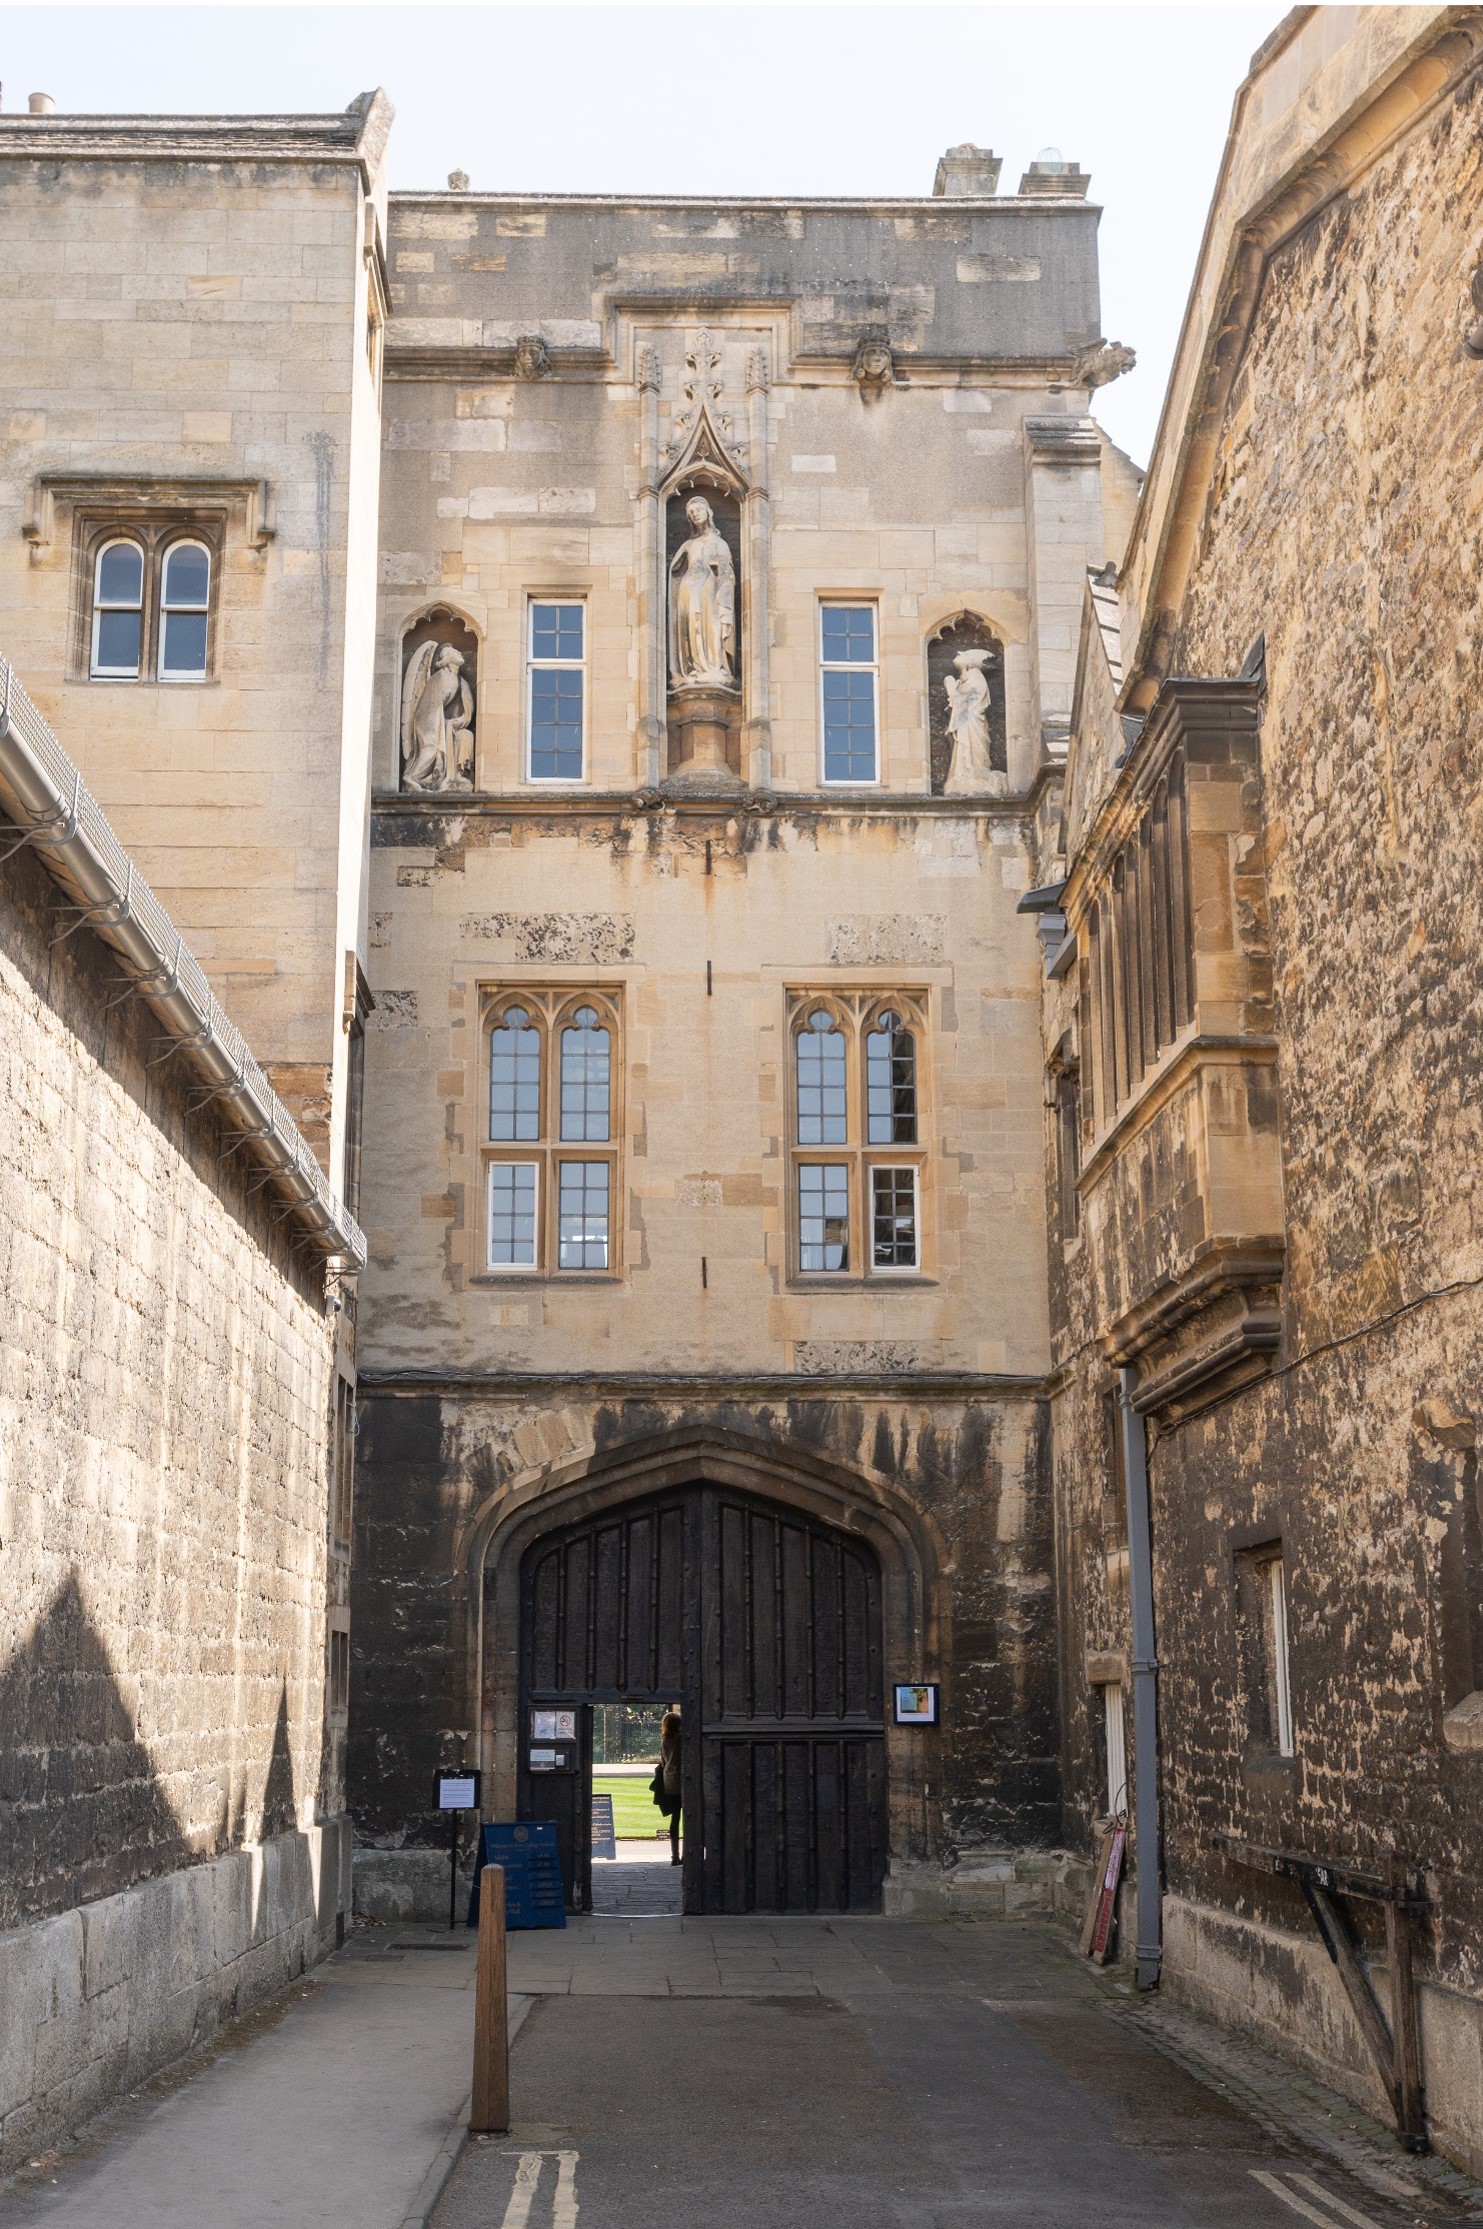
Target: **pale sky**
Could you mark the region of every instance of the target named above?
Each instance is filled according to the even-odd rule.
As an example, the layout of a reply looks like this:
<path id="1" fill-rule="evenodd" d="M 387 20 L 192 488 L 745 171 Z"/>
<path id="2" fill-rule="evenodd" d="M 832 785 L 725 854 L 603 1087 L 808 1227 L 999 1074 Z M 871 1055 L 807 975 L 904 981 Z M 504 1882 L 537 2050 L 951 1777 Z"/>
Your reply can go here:
<path id="1" fill-rule="evenodd" d="M 1138 369 L 1101 393 L 1096 410 L 1114 439 L 1146 463 L 1234 95 L 1251 55 L 1282 15 L 1279 6 L 711 5 L 460 5 L 69 6 L 55 3 L 0 11 L 0 81 L 6 110 L 23 109 L 30 90 L 51 92 L 61 110 L 170 113 L 342 109 L 358 92 L 381 83 L 398 108 L 389 161 L 392 187 L 437 187 L 461 167 L 475 189 L 757 195 L 929 194 L 938 154 L 966 139 L 1002 154 L 1007 191 L 1040 149 L 1052 145 L 1090 171 L 1101 222 L 1103 333 L 1138 349 Z"/>

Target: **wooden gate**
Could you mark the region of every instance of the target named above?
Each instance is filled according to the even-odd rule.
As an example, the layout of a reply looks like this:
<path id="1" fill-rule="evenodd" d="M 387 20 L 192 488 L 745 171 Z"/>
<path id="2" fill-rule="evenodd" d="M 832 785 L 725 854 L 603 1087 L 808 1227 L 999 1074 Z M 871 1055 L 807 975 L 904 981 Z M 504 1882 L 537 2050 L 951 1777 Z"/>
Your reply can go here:
<path id="1" fill-rule="evenodd" d="M 879 1569 L 869 1545 L 810 1517 L 731 1489 L 702 1485 L 627 1505 L 544 1537 L 527 1552 L 522 1569 L 521 1816 L 556 1818 L 572 1902 L 590 1909 L 590 1706 L 604 1702 L 680 1702 L 684 1722 L 685 1909 L 693 1913 L 878 1909 L 885 1864 L 885 1777 Z M 534 1711 L 572 1710 L 577 1730 L 576 1770 L 532 1771 Z"/>

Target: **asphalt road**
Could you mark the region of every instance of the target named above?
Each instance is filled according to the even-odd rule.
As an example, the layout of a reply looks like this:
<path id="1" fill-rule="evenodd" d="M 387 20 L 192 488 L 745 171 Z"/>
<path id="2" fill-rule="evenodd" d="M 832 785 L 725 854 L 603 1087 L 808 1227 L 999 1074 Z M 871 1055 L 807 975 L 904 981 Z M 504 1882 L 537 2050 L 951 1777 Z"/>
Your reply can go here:
<path id="1" fill-rule="evenodd" d="M 637 1926 L 606 1948 L 598 1921 L 554 1993 L 539 1996 L 514 2046 L 512 2135 L 471 2145 L 433 2214 L 433 2229 L 605 2229 L 998 2229 L 1315 2229 L 1415 2229 L 1416 2201 L 1378 2195 L 1326 2157 L 1264 2126 L 1150 2045 L 1090 1976 L 1040 1931 L 1001 1927 L 934 1929 L 867 1921 L 750 1923 L 775 1946 L 770 1973 L 742 1934 L 720 1937 L 714 1986 L 686 1967 L 680 1985 Z"/>

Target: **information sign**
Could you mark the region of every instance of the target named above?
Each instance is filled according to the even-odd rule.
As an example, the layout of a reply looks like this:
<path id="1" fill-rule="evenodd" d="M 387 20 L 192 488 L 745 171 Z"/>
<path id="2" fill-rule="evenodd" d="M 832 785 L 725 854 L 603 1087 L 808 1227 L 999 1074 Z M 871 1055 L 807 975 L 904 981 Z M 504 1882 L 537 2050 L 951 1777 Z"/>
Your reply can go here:
<path id="1" fill-rule="evenodd" d="M 935 1725 L 939 1723 L 939 1705 L 940 1689 L 937 1683 L 897 1683 L 893 1689 L 893 1719 L 897 1725 Z"/>
<path id="2" fill-rule="evenodd" d="M 499 1864 L 505 1872 L 506 1929 L 565 1928 L 566 1906 L 555 1822 L 486 1823 L 481 1830 L 478 1865 Z M 478 1925 L 479 1880 L 477 1871 L 469 1911 L 469 1925 Z"/>
<path id="3" fill-rule="evenodd" d="M 606 1791 L 591 1795 L 591 1851 L 594 1858 L 616 1859 L 616 1843 L 612 1795 Z"/>
<path id="4" fill-rule="evenodd" d="M 436 1781 L 436 1807 L 441 1811 L 478 1810 L 480 1779 L 479 1773 L 461 1770 L 439 1771 Z"/>

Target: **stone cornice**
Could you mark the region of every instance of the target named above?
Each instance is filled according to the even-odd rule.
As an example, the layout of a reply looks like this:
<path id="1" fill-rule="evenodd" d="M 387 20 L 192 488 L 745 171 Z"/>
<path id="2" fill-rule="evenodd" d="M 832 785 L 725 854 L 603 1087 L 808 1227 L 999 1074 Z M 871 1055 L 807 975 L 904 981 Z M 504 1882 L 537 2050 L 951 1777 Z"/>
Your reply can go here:
<path id="1" fill-rule="evenodd" d="M 672 209 L 789 211 L 892 216 L 907 214 L 950 220 L 959 216 L 1005 215 L 1018 216 L 1101 214 L 1101 206 L 1074 195 L 1007 195 L 987 197 L 879 197 L 687 196 L 453 191 L 433 189 L 404 189 L 391 193 L 388 204 L 393 213 L 400 207 L 488 207 L 499 210 L 595 210 L 611 213 Z"/>
<path id="2" fill-rule="evenodd" d="M 724 822 L 736 819 L 776 820 L 792 817 L 850 820 L 866 817 L 981 819 L 1022 821 L 1033 807 L 1035 791 L 1002 797 L 834 794 L 814 792 L 760 794 L 739 789 L 711 794 L 620 791 L 546 794 L 447 792 L 421 793 L 375 792 L 372 799 L 373 832 L 375 819 L 531 819 L 558 822 L 672 817 Z"/>
<path id="3" fill-rule="evenodd" d="M 368 189 L 382 161 L 394 111 L 385 93 L 379 90 L 359 97 L 342 113 L 221 116 L 50 114 L 0 115 L 0 160 L 136 162 L 142 161 L 356 164 Z"/>
<path id="4" fill-rule="evenodd" d="M 846 1372 L 824 1375 L 770 1372 L 719 1374 L 629 1371 L 615 1373 L 427 1370 L 379 1370 L 362 1363 L 358 1370 L 358 1392 L 394 1398 L 436 1397 L 452 1399 L 521 1400 L 551 1397 L 569 1405 L 574 1395 L 607 1401 L 655 1397 L 710 1401 L 829 1399 L 875 1392 L 890 1398 L 1036 1400 L 1045 1397 L 1049 1375 L 936 1372 Z"/>

